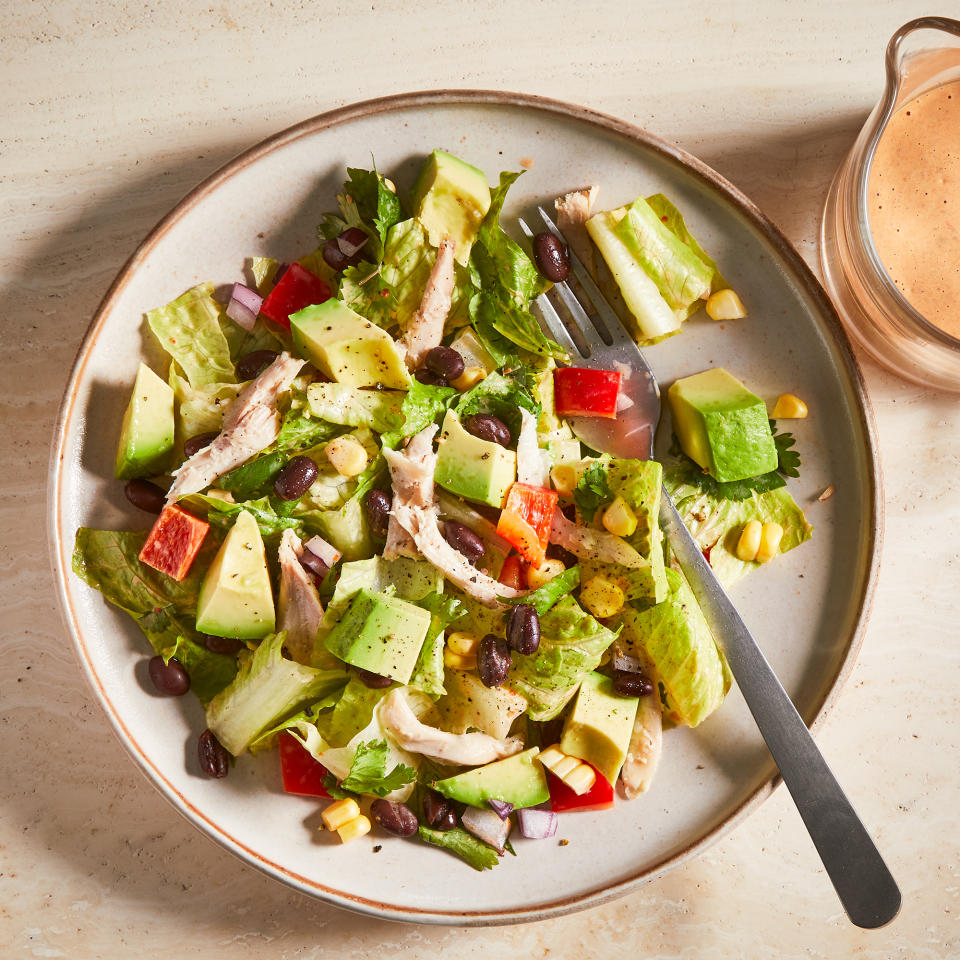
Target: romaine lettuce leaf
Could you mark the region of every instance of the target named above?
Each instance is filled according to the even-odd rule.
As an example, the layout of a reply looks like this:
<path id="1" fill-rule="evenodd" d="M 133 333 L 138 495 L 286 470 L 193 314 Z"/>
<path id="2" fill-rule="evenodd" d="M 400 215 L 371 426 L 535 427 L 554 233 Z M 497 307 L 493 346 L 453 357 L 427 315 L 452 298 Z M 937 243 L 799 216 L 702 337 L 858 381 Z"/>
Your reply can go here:
<path id="1" fill-rule="evenodd" d="M 569 568 L 542 586 L 520 597 L 507 599 L 503 601 L 510 605 L 525 604 L 535 608 L 539 616 L 543 616 L 557 604 L 559 600 L 568 595 L 580 584 L 581 574 L 580 567 L 576 565 Z"/>
<path id="2" fill-rule="evenodd" d="M 414 379 L 401 404 L 402 421 L 392 429 L 382 434 L 381 444 L 395 449 L 404 438 L 415 435 L 431 423 L 439 422 L 458 394 L 455 389 L 448 387 L 440 387 L 424 384 Z"/>
<path id="3" fill-rule="evenodd" d="M 706 264 L 714 270 L 711 282 L 711 293 L 723 289 L 729 288 L 729 284 L 721 274 L 716 263 L 704 250 L 688 229 L 680 212 L 664 194 L 655 194 L 645 199 L 659 220 Z"/>
<path id="4" fill-rule="evenodd" d="M 313 726 L 321 713 L 330 709 L 341 699 L 343 690 L 337 689 L 318 700 L 313 702 L 302 710 L 288 717 L 276 725 L 260 733 L 250 744 L 248 749 L 251 754 L 273 748 L 277 735 L 286 730 L 303 725 Z"/>
<path id="5" fill-rule="evenodd" d="M 192 690 L 204 705 L 232 682 L 238 670 L 238 664 L 235 656 L 214 653 L 188 637 L 178 636 L 174 644 L 161 652 L 165 663 L 174 658 L 180 663 L 190 678 Z"/>
<path id="6" fill-rule="evenodd" d="M 231 503 L 218 497 L 201 494 L 191 494 L 177 500 L 184 507 L 197 514 L 205 517 L 212 527 L 224 530 L 231 528 L 240 512 L 245 511 L 251 514 L 256 521 L 262 536 L 267 537 L 287 529 L 298 531 L 302 529 L 301 523 L 295 518 L 277 514 L 274 504 L 268 496 L 253 500 Z"/>
<path id="7" fill-rule="evenodd" d="M 330 747 L 344 747 L 362 730 L 370 724 L 374 710 L 389 690 L 368 688 L 359 678 L 353 674 L 343 689 L 332 710 L 321 713 L 313 722 Z"/>
<path id="8" fill-rule="evenodd" d="M 419 839 L 431 845 L 444 849 L 458 857 L 474 869 L 480 871 L 491 869 L 499 863 L 498 854 L 493 848 L 478 839 L 461 827 L 456 827 L 447 831 L 439 831 L 421 825 L 418 830 Z"/>
<path id="9" fill-rule="evenodd" d="M 222 312 L 220 316 L 220 325 L 229 346 L 231 360 L 235 362 L 246 355 L 255 351 L 264 350 L 279 352 L 287 346 L 267 327 L 262 319 L 257 320 L 252 330 L 248 331 L 232 320 L 226 313 Z"/>
<path id="10" fill-rule="evenodd" d="M 146 312 L 148 324 L 164 350 L 170 354 L 184 372 L 190 384 L 195 387 L 211 384 L 236 382 L 236 378 L 228 342 L 221 328 L 220 319 L 222 311 L 221 305 L 213 298 L 214 283 L 208 282 L 194 287 L 165 306 Z"/>
<path id="11" fill-rule="evenodd" d="M 309 385 L 302 385 L 295 381 L 291 388 L 289 409 L 285 412 L 275 446 L 278 451 L 298 451 L 330 439 L 338 432 L 336 425 L 316 417 L 313 413 L 308 400 Z"/>
<path id="12" fill-rule="evenodd" d="M 402 391 L 388 390 L 383 391 L 360 389 L 344 383 L 311 383 L 307 390 L 307 397 L 311 414 L 327 423 L 353 427 L 365 427 L 382 434 L 395 429 L 403 423 L 402 405 L 407 395 Z"/>
<path id="13" fill-rule="evenodd" d="M 624 626 L 619 639 L 627 652 L 653 664 L 657 680 L 662 688 L 666 716 L 678 724 L 697 726 L 721 704 L 732 683 L 728 666 L 718 648 L 696 600 L 682 573 L 672 569 L 666 571 L 668 594 L 665 600 L 640 612 L 627 606 L 621 614 Z"/>
<path id="14" fill-rule="evenodd" d="M 261 296 L 266 297 L 273 288 L 274 280 L 280 265 L 278 260 L 270 257 L 253 257 L 250 261 L 250 271 L 253 281 L 253 285 Z"/>
<path id="15" fill-rule="evenodd" d="M 212 383 L 193 387 L 185 377 L 179 375 L 177 364 L 171 363 L 169 383 L 174 392 L 175 402 L 175 433 L 179 450 L 185 441 L 194 436 L 221 430 L 224 412 L 228 404 L 236 397 L 244 385 L 236 383 Z"/>
<path id="16" fill-rule="evenodd" d="M 458 598 L 451 594 L 433 592 L 415 602 L 430 613 L 431 621 L 409 684 L 433 698 L 441 697 L 445 692 L 444 683 L 444 663 L 443 658 L 445 629 L 450 625 L 465 616 L 467 609 Z"/>

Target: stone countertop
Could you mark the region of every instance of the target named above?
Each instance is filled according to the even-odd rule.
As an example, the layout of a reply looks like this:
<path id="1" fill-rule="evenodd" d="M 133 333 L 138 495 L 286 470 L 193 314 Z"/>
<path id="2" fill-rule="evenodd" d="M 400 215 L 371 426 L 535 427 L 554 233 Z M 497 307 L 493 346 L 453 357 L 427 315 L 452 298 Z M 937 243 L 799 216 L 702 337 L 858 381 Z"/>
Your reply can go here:
<path id="1" fill-rule="evenodd" d="M 148 784 L 119 744 L 85 684 L 56 608 L 44 531 L 48 445 L 67 372 L 90 317 L 112 278 L 146 232 L 186 191 L 240 150 L 297 120 L 352 101 L 400 91 L 441 87 L 504 88 L 569 99 L 630 120 L 698 155 L 753 198 L 814 265 L 820 211 L 829 180 L 881 90 L 883 46 L 897 25 L 932 10 L 915 2 L 552 3 L 379 2 L 126 4 L 101 0 L 13 1 L 0 9 L 1 324 L 4 489 L 0 546 L 4 628 L 0 637 L 0 956 L 19 958 L 294 958 L 638 957 L 944 958 L 960 956 L 960 832 L 957 828 L 958 672 L 958 410 L 957 399 L 907 384 L 864 361 L 885 474 L 886 536 L 879 586 L 862 653 L 842 697 L 818 733 L 818 742 L 876 838 L 904 892 L 903 912 L 885 930 L 861 932 L 847 922 L 785 790 L 703 856 L 611 905 L 547 922 L 497 929 L 428 928 L 369 920 L 308 899 L 245 866 L 190 826 Z"/>

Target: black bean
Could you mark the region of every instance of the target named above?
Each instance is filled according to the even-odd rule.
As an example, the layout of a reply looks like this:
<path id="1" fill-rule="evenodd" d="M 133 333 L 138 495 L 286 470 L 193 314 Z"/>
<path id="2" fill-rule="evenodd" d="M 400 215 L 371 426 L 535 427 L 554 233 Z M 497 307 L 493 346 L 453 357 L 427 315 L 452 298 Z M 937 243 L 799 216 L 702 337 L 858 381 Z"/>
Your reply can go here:
<path id="1" fill-rule="evenodd" d="M 613 687 L 616 692 L 624 696 L 637 697 L 649 696 L 654 692 L 655 686 L 653 682 L 642 673 L 618 672 L 613 680 Z"/>
<path id="2" fill-rule="evenodd" d="M 373 801 L 370 808 L 371 817 L 387 832 L 399 837 L 408 837 L 417 833 L 419 822 L 412 810 L 404 804 L 382 798 Z"/>
<path id="3" fill-rule="evenodd" d="M 219 434 L 216 430 L 193 436 L 184 442 L 184 456 L 188 459 L 192 457 L 207 446 L 216 439 Z"/>
<path id="4" fill-rule="evenodd" d="M 319 584 L 324 580 L 330 569 L 325 562 L 308 548 L 305 548 L 300 557 L 300 564 L 311 573 Z"/>
<path id="5" fill-rule="evenodd" d="M 302 455 L 291 458 L 277 475 L 273 485 L 276 496 L 285 501 L 293 501 L 299 499 L 309 488 L 317 478 L 319 471 L 317 464 L 309 457 Z"/>
<path id="6" fill-rule="evenodd" d="M 425 385 L 443 387 L 450 386 L 446 378 L 439 376 L 427 367 L 423 366 L 416 370 L 414 376 L 421 383 Z"/>
<path id="7" fill-rule="evenodd" d="M 141 479 L 134 479 L 127 482 L 124 488 L 125 494 L 129 502 L 139 509 L 155 514 L 161 513 L 164 508 L 166 495 L 162 488 L 152 482 Z"/>
<path id="8" fill-rule="evenodd" d="M 149 675 L 154 686 L 159 693 L 165 696 L 182 696 L 190 690 L 190 678 L 183 666 L 176 658 L 172 658 L 165 664 L 162 656 L 157 655 L 150 659 L 148 666 Z"/>
<path id="9" fill-rule="evenodd" d="M 448 381 L 456 380 L 463 373 L 465 366 L 463 358 L 459 352 L 449 346 L 436 346 L 426 353 L 424 362 L 426 367 L 436 375 Z"/>
<path id="10" fill-rule="evenodd" d="M 254 379 L 278 358 L 278 352 L 262 349 L 250 353 L 241 358 L 235 365 L 235 371 L 239 382 L 243 382 Z"/>
<path id="11" fill-rule="evenodd" d="M 241 650 L 244 645 L 242 640 L 236 638 L 224 637 L 209 635 L 203 635 L 204 644 L 209 651 L 217 654 L 228 655 L 235 655 Z"/>
<path id="12" fill-rule="evenodd" d="M 540 272 L 552 282 L 560 282 L 566 280 L 570 271 L 569 255 L 565 246 L 553 233 L 543 232 L 534 236 L 532 244 L 535 263 Z"/>
<path id="13" fill-rule="evenodd" d="M 229 769 L 229 763 L 230 755 L 210 730 L 206 729 L 200 736 L 198 742 L 198 757 L 201 770 L 209 777 L 218 779 L 227 776 Z"/>
<path id="14" fill-rule="evenodd" d="M 393 682 L 392 678 L 368 671 L 361 668 L 356 668 L 358 677 L 364 685 L 371 689 L 382 689 L 390 686 Z"/>
<path id="15" fill-rule="evenodd" d="M 455 810 L 451 802 L 436 791 L 430 790 L 424 796 L 423 805 L 424 817 L 431 828 L 441 831 L 447 831 L 457 826 L 458 818 Z"/>
<path id="16" fill-rule="evenodd" d="M 389 525 L 389 513 L 392 507 L 392 497 L 390 493 L 378 488 L 373 488 L 367 495 L 365 502 L 365 511 L 369 526 L 374 535 L 383 538 L 387 536 Z"/>
<path id="17" fill-rule="evenodd" d="M 512 658 L 507 641 L 492 634 L 487 634 L 480 642 L 478 650 L 477 667 L 479 676 L 483 684 L 488 687 L 497 687 L 505 680 L 512 664 Z"/>
<path id="18" fill-rule="evenodd" d="M 535 608 L 528 604 L 518 604 L 512 608 L 507 625 L 507 639 L 511 648 L 523 655 L 530 655 L 536 652 L 539 646 L 541 634 L 539 616 Z"/>
<path id="19" fill-rule="evenodd" d="M 465 418 L 462 422 L 465 430 L 469 433 L 481 439 L 496 443 L 502 446 L 507 447 L 511 441 L 511 434 L 509 429 L 503 421 L 490 414 L 474 414 Z"/>
<path id="20" fill-rule="evenodd" d="M 486 548 L 482 539 L 466 526 L 456 521 L 449 520 L 444 523 L 443 536 L 452 547 L 459 552 L 472 564 L 476 564 L 486 553 Z"/>

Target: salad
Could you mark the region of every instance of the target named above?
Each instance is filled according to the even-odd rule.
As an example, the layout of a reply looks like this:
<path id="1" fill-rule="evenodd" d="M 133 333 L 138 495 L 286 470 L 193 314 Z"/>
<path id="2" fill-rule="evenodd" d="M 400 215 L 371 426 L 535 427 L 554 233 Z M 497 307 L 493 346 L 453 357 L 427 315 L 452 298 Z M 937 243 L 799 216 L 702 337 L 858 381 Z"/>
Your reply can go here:
<path id="1" fill-rule="evenodd" d="M 516 837 L 548 839 L 565 811 L 602 808 L 643 795 L 652 784 L 668 727 L 700 725 L 721 705 L 731 683 L 728 667 L 658 525 L 659 498 L 664 485 L 725 586 L 808 539 L 811 529 L 785 486 L 800 466 L 791 435 L 778 432 L 762 400 L 722 367 L 677 380 L 667 393 L 676 437 L 665 461 L 614 458 L 579 442 L 571 417 L 617 417 L 624 371 L 578 368 L 543 331 L 530 307 L 570 270 L 568 249 L 550 233 L 533 238 L 532 256 L 499 225 L 506 195 L 519 174 L 505 172 L 492 190 L 480 169 L 436 149 L 405 197 L 377 170 L 350 169 L 336 211 L 321 218 L 318 248 L 290 264 L 259 256 L 246 263 L 248 277 L 219 300 L 210 281 L 145 314 L 146 325 L 170 359 L 165 370 L 140 365 L 121 427 L 114 473 L 134 506 L 157 518 L 138 531 L 77 530 L 74 572 L 133 618 L 153 647 L 149 676 L 162 695 L 196 694 L 207 715 L 197 746 L 200 769 L 218 779 L 249 754 L 275 750 L 287 792 L 320 798 L 324 825 L 346 843 L 373 830 L 439 846 L 479 870 L 494 866 Z M 715 320 L 746 315 L 738 297 L 663 194 L 597 213 L 594 186 L 555 201 L 561 230 L 641 343 L 676 334 L 701 307 Z M 805 417 L 801 399 L 784 394 L 775 417 Z"/>

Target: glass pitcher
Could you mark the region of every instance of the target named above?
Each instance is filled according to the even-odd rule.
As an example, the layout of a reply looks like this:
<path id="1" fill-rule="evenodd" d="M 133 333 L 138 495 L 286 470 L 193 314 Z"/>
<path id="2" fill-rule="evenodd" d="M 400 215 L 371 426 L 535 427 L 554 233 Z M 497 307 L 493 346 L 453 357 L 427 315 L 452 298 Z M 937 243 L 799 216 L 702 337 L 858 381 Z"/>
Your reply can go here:
<path id="1" fill-rule="evenodd" d="M 941 17 L 924 17 L 910 21 L 896 31 L 887 45 L 885 61 L 886 84 L 883 96 L 871 114 L 834 179 L 827 198 L 821 227 L 820 255 L 825 283 L 852 338 L 873 358 L 900 375 L 924 385 L 960 392 L 960 340 L 925 319 L 908 301 L 892 281 L 879 256 L 869 226 L 868 191 L 871 165 L 879 142 L 891 118 L 904 104 L 942 84 L 960 81 L 960 21 Z M 960 151 L 960 130 L 956 130 L 957 147 Z"/>

